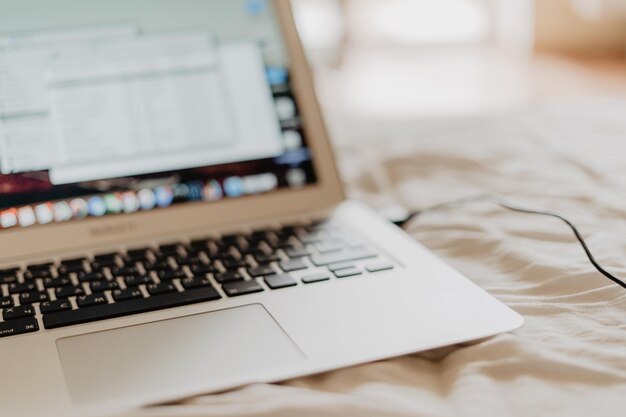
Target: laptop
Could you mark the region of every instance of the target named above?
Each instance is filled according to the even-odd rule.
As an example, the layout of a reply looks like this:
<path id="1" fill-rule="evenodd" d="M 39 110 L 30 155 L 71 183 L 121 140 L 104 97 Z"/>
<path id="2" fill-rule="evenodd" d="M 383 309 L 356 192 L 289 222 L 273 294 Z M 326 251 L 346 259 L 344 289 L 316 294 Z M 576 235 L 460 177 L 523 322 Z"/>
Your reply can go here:
<path id="1" fill-rule="evenodd" d="M 0 415 L 15 416 L 109 415 L 192 396 L 240 387 L 250 383 L 279 381 L 413 352 L 484 338 L 520 327 L 522 318 L 436 258 L 418 243 L 360 203 L 346 200 L 287 1 L 241 0 L 55 0 L 0 0 L 0 359 Z"/>

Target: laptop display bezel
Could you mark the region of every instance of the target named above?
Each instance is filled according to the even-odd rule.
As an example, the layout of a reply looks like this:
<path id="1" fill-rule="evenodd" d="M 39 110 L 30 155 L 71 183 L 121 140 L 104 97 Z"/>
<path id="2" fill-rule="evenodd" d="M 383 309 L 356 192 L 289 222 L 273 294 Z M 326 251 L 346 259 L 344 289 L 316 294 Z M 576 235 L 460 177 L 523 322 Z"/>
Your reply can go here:
<path id="1" fill-rule="evenodd" d="M 209 233 L 214 228 L 240 224 L 263 219 L 276 219 L 295 214 L 320 211 L 332 207 L 344 199 L 342 187 L 329 139 L 315 93 L 309 67 L 296 28 L 289 0 L 272 0 L 287 47 L 295 96 L 304 121 L 304 129 L 311 151 L 317 179 L 317 183 L 298 189 L 280 189 L 268 194 L 223 200 L 218 202 L 192 202 L 173 206 L 166 209 L 98 218 L 90 218 L 71 222 L 0 231 L 0 264 L 16 263 L 26 258 L 54 256 L 64 252 L 112 244 L 169 236 L 177 233 L 204 232 Z"/>

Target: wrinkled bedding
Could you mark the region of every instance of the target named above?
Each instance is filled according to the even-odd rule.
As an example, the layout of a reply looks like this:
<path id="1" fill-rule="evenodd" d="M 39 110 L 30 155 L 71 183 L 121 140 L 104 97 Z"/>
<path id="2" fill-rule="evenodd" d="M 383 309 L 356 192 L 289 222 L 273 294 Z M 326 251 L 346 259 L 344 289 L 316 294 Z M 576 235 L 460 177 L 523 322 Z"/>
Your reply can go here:
<path id="1" fill-rule="evenodd" d="M 566 226 L 555 219 L 506 211 L 488 202 L 477 202 L 421 215 L 407 227 L 410 234 L 477 284 L 525 317 L 524 328 L 474 344 L 439 349 L 275 384 L 259 384 L 223 394 L 197 397 L 182 404 L 146 410 L 147 415 L 180 416 L 535 416 L 626 416 L 626 292 L 596 272 Z M 394 203 L 416 208 L 488 191 L 523 206 L 554 210 L 574 220 L 600 263 L 616 274 L 626 277 L 626 100 L 596 99 L 570 103 L 552 103 L 509 114 L 472 119 L 353 123 L 333 120 L 332 125 L 341 168 L 350 196 L 379 208 Z"/>

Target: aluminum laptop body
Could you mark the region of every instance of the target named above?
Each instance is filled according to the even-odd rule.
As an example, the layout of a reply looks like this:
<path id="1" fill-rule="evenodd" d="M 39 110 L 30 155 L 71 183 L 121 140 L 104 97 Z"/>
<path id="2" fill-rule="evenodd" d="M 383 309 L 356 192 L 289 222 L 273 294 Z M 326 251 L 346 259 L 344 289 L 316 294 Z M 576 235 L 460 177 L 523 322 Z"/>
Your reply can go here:
<path id="1" fill-rule="evenodd" d="M 18 2 L 0 0 L 0 271 L 2 310 L 0 326 L 0 416 L 140 415 L 142 407 L 259 382 L 273 382 L 428 349 L 485 338 L 520 327 L 522 318 L 436 258 L 418 243 L 358 202 L 346 201 L 287 1 L 168 0 L 60 1 L 26 0 Z"/>

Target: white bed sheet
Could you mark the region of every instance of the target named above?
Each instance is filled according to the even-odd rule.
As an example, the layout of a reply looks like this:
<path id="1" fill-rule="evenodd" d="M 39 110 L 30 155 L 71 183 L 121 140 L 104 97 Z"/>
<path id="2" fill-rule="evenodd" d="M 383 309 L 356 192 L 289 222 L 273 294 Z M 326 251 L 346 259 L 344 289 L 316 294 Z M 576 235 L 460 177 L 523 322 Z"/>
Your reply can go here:
<path id="1" fill-rule="evenodd" d="M 458 208 L 425 214 L 410 225 L 409 233 L 494 296 L 524 316 L 525 327 L 476 344 L 440 349 L 275 384 L 258 384 L 227 393 L 197 397 L 183 404 L 146 410 L 152 416 L 500 416 L 626 416 L 626 291 L 595 272 L 567 227 L 558 220 L 506 211 L 488 203 L 474 203 Z M 487 191 L 523 205 L 554 210 L 572 219 L 581 229 L 597 259 L 617 274 L 626 277 L 626 101 L 611 98 L 547 105 L 498 117 L 387 123 L 334 124 L 342 170 L 351 196 L 379 206 L 395 201 L 414 208 Z"/>

